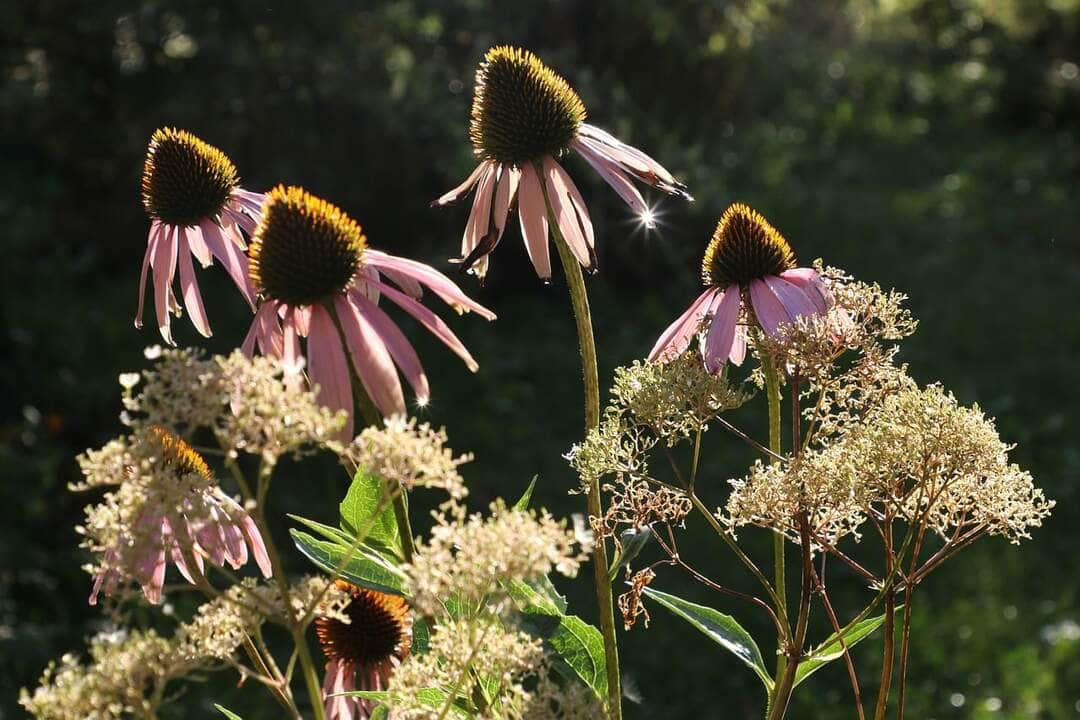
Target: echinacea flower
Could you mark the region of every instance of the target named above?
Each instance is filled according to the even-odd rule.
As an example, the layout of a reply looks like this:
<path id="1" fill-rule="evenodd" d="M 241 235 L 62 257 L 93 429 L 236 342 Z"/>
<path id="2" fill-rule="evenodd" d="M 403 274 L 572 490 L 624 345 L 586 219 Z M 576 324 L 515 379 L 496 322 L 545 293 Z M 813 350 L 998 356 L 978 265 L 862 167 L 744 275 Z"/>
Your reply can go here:
<path id="1" fill-rule="evenodd" d="M 203 268 L 210 266 L 216 257 L 254 309 L 254 295 L 248 279 L 246 245 L 241 229 L 250 235 L 258 218 L 263 195 L 242 189 L 236 167 L 222 151 L 184 130 L 163 128 L 156 131 L 149 142 L 142 179 L 142 200 L 151 221 L 148 243 L 141 270 L 138 308 L 134 325 L 141 328 L 147 276 L 152 270 L 155 308 L 160 332 L 166 342 L 174 344 L 170 327 L 170 312 L 181 313 L 181 303 L 173 291 L 173 282 L 178 268 L 182 301 L 197 331 L 208 338 L 211 332 L 191 258 L 195 257 Z"/>
<path id="2" fill-rule="evenodd" d="M 242 348 L 250 356 L 257 346 L 261 354 L 282 359 L 288 378 L 298 379 L 303 363 L 299 339 L 307 338 L 306 368 L 310 382 L 319 387 L 319 402 L 334 410 L 346 410 L 350 415 L 342 434 L 346 440 L 352 437 L 353 394 L 348 359 L 369 398 L 385 417 L 405 413 L 406 408 L 401 384 L 395 365 L 402 371 L 422 406 L 430 397 L 428 381 L 415 349 L 395 323 L 377 304 L 382 295 L 406 311 L 465 361 L 472 372 L 479 366 L 449 327 L 431 310 L 419 302 L 425 286 L 459 312 L 473 311 L 490 321 L 496 315 L 466 296 L 450 279 L 430 266 L 369 248 L 360 226 L 340 209 L 298 187 L 277 186 L 268 194 L 250 246 L 250 275 L 262 301 Z"/>
<path id="3" fill-rule="evenodd" d="M 107 494 L 102 504 L 88 507 L 85 532 L 89 537 L 87 546 L 101 554 L 89 603 L 95 605 L 101 590 L 111 596 L 123 580 L 136 580 L 149 603 L 160 603 L 167 563 L 171 560 L 187 582 L 195 584 L 207 561 L 221 568 L 226 562 L 235 570 L 248 562 L 250 552 L 265 578 L 272 575 L 271 563 L 259 529 L 246 510 L 219 488 L 203 458 L 184 440 L 157 426 L 148 426 L 121 455 L 125 466 L 114 481 L 120 488 Z M 87 478 L 94 484 L 109 479 Z M 83 468 L 101 468 L 87 462 Z"/>
<path id="4" fill-rule="evenodd" d="M 342 694 L 358 690 L 385 690 L 391 674 L 409 653 L 412 642 L 412 616 L 408 606 L 402 597 L 355 586 L 338 579 L 335 584 L 349 599 L 342 609 L 333 615 L 315 617 L 316 636 L 327 659 L 323 696 L 327 720 L 366 720 L 376 705 L 372 701 Z"/>
<path id="5" fill-rule="evenodd" d="M 664 331 L 648 356 L 651 361 L 666 361 L 684 352 L 707 320 L 707 331 L 702 335 L 701 352 L 709 373 L 718 374 L 728 361 L 740 366 L 745 356 L 747 325 L 755 325 L 770 335 L 775 335 L 780 324 L 793 323 L 798 317 L 826 313 L 832 304 L 832 296 L 814 269 L 797 267 L 794 252 L 784 237 L 759 212 L 739 203 L 730 206 L 722 215 L 704 255 L 702 270 L 706 289 L 677 320 Z"/>
<path id="6" fill-rule="evenodd" d="M 540 279 L 551 279 L 548 240 L 549 206 L 559 232 L 583 268 L 595 270 L 596 257 L 593 227 L 586 205 L 574 183 L 556 159 L 571 149 L 583 157 L 647 224 L 652 215 L 631 177 L 669 194 L 691 199 L 682 185 L 654 159 L 586 122 L 586 108 L 571 86 L 530 51 L 500 45 L 489 50 L 477 69 L 469 133 L 476 155 L 483 159 L 466 181 L 432 203 L 438 207 L 457 201 L 476 187 L 475 197 L 463 238 L 461 263 L 464 269 L 482 279 L 487 272 L 488 258 L 503 234 L 510 211 L 516 202 L 521 231 L 530 258 Z"/>

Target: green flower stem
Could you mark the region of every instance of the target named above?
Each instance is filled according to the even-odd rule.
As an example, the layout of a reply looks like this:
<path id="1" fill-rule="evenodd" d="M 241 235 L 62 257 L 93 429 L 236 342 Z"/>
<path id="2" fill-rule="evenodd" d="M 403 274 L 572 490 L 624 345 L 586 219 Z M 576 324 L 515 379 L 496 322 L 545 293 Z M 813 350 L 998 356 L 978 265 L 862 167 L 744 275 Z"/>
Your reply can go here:
<path id="1" fill-rule="evenodd" d="M 600 414 L 599 385 L 595 344 L 588 298 L 581 268 L 561 233 L 548 202 L 549 222 L 566 278 L 576 322 L 583 373 L 585 401 L 585 426 L 586 432 L 598 427 Z M 608 705 L 611 720 L 621 720 L 622 716 L 620 674 L 612 592 L 608 571 L 609 564 L 605 542 L 599 539 L 594 545 L 592 562 L 605 651 L 608 687 Z M 602 517 L 599 479 L 593 479 L 587 493 L 587 510 L 591 517 Z M 546 186 L 544 191 L 547 202 Z"/>
<path id="2" fill-rule="evenodd" d="M 769 430 L 769 449 L 774 456 L 772 463 L 780 462 L 775 457 L 781 455 L 781 402 L 779 377 L 775 365 L 770 357 L 762 350 L 762 368 L 765 376 L 768 406 Z M 778 532 L 773 536 L 774 562 L 774 588 L 779 614 L 786 618 L 787 612 L 785 568 L 785 537 Z M 774 691 L 768 704 L 771 710 L 782 686 L 786 674 L 787 656 L 781 651 L 777 656 Z"/>
<path id="3" fill-rule="evenodd" d="M 396 492 L 392 492 L 394 512 L 402 545 L 402 554 L 405 562 L 411 562 L 415 551 L 414 542 L 408 511 L 407 497 L 404 488 L 398 487 Z M 384 418 L 366 391 L 351 362 L 347 359 L 354 401 L 359 415 L 363 416 L 366 424 L 373 427 L 382 427 Z M 332 303 L 326 303 L 325 307 L 333 320 L 343 347 L 347 347 L 345 335 Z"/>

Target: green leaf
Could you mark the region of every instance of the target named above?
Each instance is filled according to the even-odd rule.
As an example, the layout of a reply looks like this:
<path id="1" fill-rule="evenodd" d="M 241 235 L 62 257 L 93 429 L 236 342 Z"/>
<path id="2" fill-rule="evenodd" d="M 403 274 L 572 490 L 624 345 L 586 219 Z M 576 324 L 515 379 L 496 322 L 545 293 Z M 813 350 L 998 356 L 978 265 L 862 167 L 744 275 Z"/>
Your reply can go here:
<path id="1" fill-rule="evenodd" d="M 364 542 L 392 550 L 396 554 L 401 554 L 401 540 L 391 500 L 383 481 L 360 467 L 356 473 L 345 497 L 339 505 L 340 518 L 342 529 L 355 537 L 366 529 Z"/>
<path id="2" fill-rule="evenodd" d="M 313 532 L 332 542 L 343 544 L 347 547 L 356 539 L 340 529 L 300 516 L 292 514 L 287 514 L 287 517 L 301 524 Z"/>
<path id="3" fill-rule="evenodd" d="M 522 618 L 522 626 L 529 633 L 541 638 L 559 657 L 560 661 L 554 667 L 570 680 L 578 678 L 588 686 L 602 699 L 607 694 L 607 682 L 606 663 L 602 635 L 598 629 L 573 615 L 551 614 L 539 612 L 524 612 Z"/>
<path id="4" fill-rule="evenodd" d="M 353 584 L 382 592 L 400 595 L 404 595 L 404 576 L 394 564 L 372 549 L 361 546 L 353 551 L 349 559 L 340 570 L 340 576 Z M 348 545 L 319 539 L 299 530 L 291 529 L 290 534 L 297 548 L 318 567 L 329 573 L 335 572 L 350 549 Z"/>
<path id="5" fill-rule="evenodd" d="M 512 509 L 517 510 L 527 510 L 539 475 L 534 475 L 529 485 L 524 493 L 514 505 Z"/>
<path id="6" fill-rule="evenodd" d="M 561 605 L 547 594 L 547 590 L 538 588 L 534 584 L 519 580 L 513 580 L 503 585 L 520 612 L 527 613 L 554 616 L 564 615 L 565 609 L 565 599 L 559 596 L 562 601 Z"/>
<path id="7" fill-rule="evenodd" d="M 219 704 L 214 704 L 215 709 L 216 709 L 229 720 L 243 720 L 240 716 Z"/>
<path id="8" fill-rule="evenodd" d="M 839 638 L 833 633 L 801 661 L 797 670 L 794 682 L 796 686 L 823 666 L 843 656 L 844 650 Z M 861 621 L 853 626 L 844 634 L 843 639 L 849 649 L 873 633 L 885 622 L 886 614 Z M 894 617 L 900 614 L 903 606 L 895 608 Z"/>
<path id="9" fill-rule="evenodd" d="M 671 595 L 646 587 L 645 595 L 687 621 L 711 639 L 735 655 L 759 677 L 769 692 L 772 688 L 773 681 L 766 668 L 759 647 L 747 631 L 732 617 L 711 608 L 693 603 Z"/>
<path id="10" fill-rule="evenodd" d="M 385 705 L 381 705 L 376 706 L 370 715 L 368 720 L 389 720 L 389 708 Z"/>

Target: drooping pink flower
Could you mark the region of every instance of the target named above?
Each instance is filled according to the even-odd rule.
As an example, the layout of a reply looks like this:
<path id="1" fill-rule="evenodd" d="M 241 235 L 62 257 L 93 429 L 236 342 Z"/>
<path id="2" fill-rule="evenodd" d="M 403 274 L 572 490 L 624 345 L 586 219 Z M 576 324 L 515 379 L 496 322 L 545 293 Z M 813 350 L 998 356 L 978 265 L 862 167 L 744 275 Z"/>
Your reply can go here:
<path id="1" fill-rule="evenodd" d="M 272 568 L 265 544 L 257 525 L 245 509 L 220 489 L 205 462 L 184 440 L 156 426 L 151 426 L 135 441 L 139 445 L 132 450 L 135 463 L 116 491 L 108 494 L 105 503 L 88 509 L 88 530 L 102 552 L 89 601 L 94 606 L 101 592 L 111 596 L 122 582 L 132 579 L 140 585 L 147 600 L 155 604 L 160 602 L 168 563 L 172 562 L 187 581 L 194 584 L 204 574 L 206 561 L 221 568 L 227 563 L 236 570 L 253 558 L 264 576 L 271 577 Z"/>
<path id="2" fill-rule="evenodd" d="M 317 616 L 315 622 L 316 632 L 321 648 L 328 659 L 324 681 L 323 696 L 327 720 L 367 720 L 377 703 L 357 697 L 341 694 L 357 690 L 384 690 L 394 670 L 410 652 L 412 641 L 412 614 L 403 598 L 363 588 L 338 580 L 336 586 L 349 596 L 349 601 L 340 612 L 349 622 L 335 616 Z"/>
<path id="3" fill-rule="evenodd" d="M 262 299 L 242 348 L 246 354 L 258 352 L 282 360 L 287 377 L 298 383 L 305 365 L 310 382 L 319 387 L 319 401 L 328 408 L 346 410 L 350 416 L 342 435 L 351 440 L 353 400 L 350 366 L 376 408 L 386 417 L 405 413 L 406 407 L 398 367 L 422 406 L 430 397 L 429 382 L 414 347 L 378 303 L 383 296 L 403 309 L 463 359 L 470 371 L 479 367 L 461 341 L 435 313 L 420 302 L 425 287 L 459 312 L 472 311 L 489 320 L 496 318 L 491 311 L 467 297 L 449 278 L 428 265 L 368 248 L 360 226 L 339 208 L 298 188 L 279 186 L 268 194 L 250 249 L 252 280 Z M 305 362 L 299 339 L 307 338 Z"/>
<path id="4" fill-rule="evenodd" d="M 707 288 L 659 337 L 648 358 L 653 361 L 666 361 L 686 351 L 693 339 L 701 335 L 701 352 L 708 370 L 714 374 L 719 373 L 728 361 L 740 366 L 745 357 L 748 324 L 754 324 L 770 335 L 775 335 L 780 324 L 793 323 L 798 317 L 826 313 L 833 303 L 831 295 L 814 269 L 796 267 L 795 255 L 785 238 L 759 213 L 744 204 L 733 204 L 722 215 L 703 258 L 703 278 Z"/>
<path id="5" fill-rule="evenodd" d="M 651 211 L 630 178 L 634 178 L 667 193 L 689 199 L 684 186 L 654 159 L 585 121 L 585 106 L 569 84 L 529 51 L 500 45 L 489 50 L 477 70 L 469 134 L 481 162 L 464 182 L 435 201 L 434 206 L 445 206 L 464 197 L 475 188 L 475 198 L 462 241 L 462 267 L 482 279 L 488 269 L 488 257 L 501 239 L 512 210 L 516 203 L 522 235 L 530 258 L 540 279 L 550 279 L 549 218 L 553 218 L 558 230 L 581 265 L 593 271 L 596 263 L 594 231 L 587 207 L 573 181 L 556 159 L 569 149 L 578 152 L 646 223 L 651 223 Z"/>
<path id="6" fill-rule="evenodd" d="M 250 235 L 258 219 L 263 195 L 242 189 L 235 166 L 223 152 L 186 131 L 169 128 L 156 130 L 150 141 L 144 166 L 142 192 L 144 206 L 151 219 L 148 243 L 141 270 L 138 308 L 135 320 L 135 326 L 141 328 L 147 277 L 152 271 L 155 309 L 160 333 L 167 343 L 174 344 L 170 326 L 170 313 L 181 314 L 182 307 L 186 308 L 197 331 L 208 338 L 212 333 L 195 275 L 192 256 L 206 269 L 216 257 L 254 310 L 254 294 L 248 278 L 246 244 L 241 229 Z M 183 305 L 172 289 L 178 269 Z"/>

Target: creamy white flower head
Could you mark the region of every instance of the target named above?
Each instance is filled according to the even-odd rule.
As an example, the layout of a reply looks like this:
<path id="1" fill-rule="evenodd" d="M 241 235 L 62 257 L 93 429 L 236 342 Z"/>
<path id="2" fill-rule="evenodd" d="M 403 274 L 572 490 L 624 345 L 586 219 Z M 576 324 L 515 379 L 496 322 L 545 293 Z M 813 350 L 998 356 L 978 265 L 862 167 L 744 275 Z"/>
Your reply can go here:
<path id="1" fill-rule="evenodd" d="M 535 579 L 554 570 L 568 577 L 575 576 L 584 556 L 573 531 L 547 513 L 509 508 L 500 500 L 491 505 L 489 518 L 478 514 L 467 516 L 463 507 L 454 505 L 435 514 L 436 523 L 427 542 L 417 547 L 411 564 L 403 566 L 407 578 L 408 594 L 418 613 L 435 616 L 445 612 L 444 602 L 452 598 L 474 604 L 484 599 L 496 605 L 505 595 L 503 584 L 510 581 Z"/>
<path id="2" fill-rule="evenodd" d="M 418 424 L 415 418 L 406 419 L 402 415 L 385 419 L 383 428 L 369 427 L 364 429 L 344 451 L 343 456 L 351 465 L 363 468 L 375 476 L 409 490 L 421 487 L 443 489 L 454 499 L 461 499 L 468 493 L 457 467 L 473 459 L 471 453 L 455 457 L 452 450 L 446 446 L 448 439 L 445 429 L 434 430 L 428 423 Z"/>

